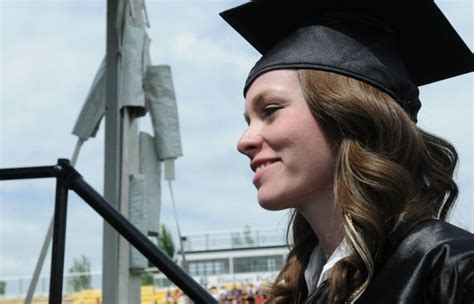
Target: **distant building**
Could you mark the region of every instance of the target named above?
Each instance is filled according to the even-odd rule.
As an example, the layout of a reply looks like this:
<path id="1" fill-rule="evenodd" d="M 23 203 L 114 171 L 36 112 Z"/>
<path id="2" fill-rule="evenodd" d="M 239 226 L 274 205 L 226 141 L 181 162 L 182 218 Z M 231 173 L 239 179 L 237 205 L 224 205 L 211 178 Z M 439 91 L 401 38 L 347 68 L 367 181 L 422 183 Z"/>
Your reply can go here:
<path id="1" fill-rule="evenodd" d="M 239 231 L 221 231 L 194 233 L 183 236 L 186 263 L 185 268 L 189 274 L 204 286 L 209 288 L 213 286 L 217 287 L 225 284 L 250 283 L 258 285 L 264 282 L 269 282 L 273 281 L 283 265 L 289 251 L 286 242 L 286 231 L 267 228 L 251 229 L 247 227 Z M 166 286 L 170 284 L 163 274 L 156 274 L 155 281 L 158 286 Z M 178 256 L 178 263 L 182 265 L 181 251 Z"/>

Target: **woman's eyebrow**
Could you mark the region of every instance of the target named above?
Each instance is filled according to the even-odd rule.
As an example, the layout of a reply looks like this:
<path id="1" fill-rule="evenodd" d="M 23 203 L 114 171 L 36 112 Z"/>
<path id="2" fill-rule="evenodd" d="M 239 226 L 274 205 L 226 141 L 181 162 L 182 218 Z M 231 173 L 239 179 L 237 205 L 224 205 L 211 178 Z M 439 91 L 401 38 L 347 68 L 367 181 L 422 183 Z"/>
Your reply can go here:
<path id="1" fill-rule="evenodd" d="M 250 102 L 250 104 L 253 106 L 251 107 L 257 108 L 266 98 L 269 93 L 268 91 L 263 91 L 259 93 L 254 97 L 252 99 Z"/>
<path id="2" fill-rule="evenodd" d="M 249 101 L 250 107 L 251 109 L 255 109 L 259 107 L 261 103 L 265 100 L 266 95 L 268 95 L 268 91 L 264 91 L 259 93 Z M 248 125 L 250 122 L 250 117 L 247 111 L 246 110 L 243 114 L 245 120 Z"/>

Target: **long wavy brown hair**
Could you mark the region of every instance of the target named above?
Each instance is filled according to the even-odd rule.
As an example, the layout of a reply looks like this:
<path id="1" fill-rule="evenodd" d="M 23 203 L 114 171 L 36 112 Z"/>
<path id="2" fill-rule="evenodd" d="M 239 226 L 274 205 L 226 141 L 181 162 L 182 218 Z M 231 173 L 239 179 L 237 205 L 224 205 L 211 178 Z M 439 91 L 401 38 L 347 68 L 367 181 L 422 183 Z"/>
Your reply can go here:
<path id="1" fill-rule="evenodd" d="M 337 74 L 318 70 L 299 70 L 298 75 L 305 97 L 315 117 L 321 124 L 331 142 L 336 158 L 334 173 L 334 185 L 335 203 L 343 213 L 345 235 L 350 244 L 350 255 L 337 263 L 332 270 L 329 281 L 329 303 L 342 303 L 355 301 L 365 290 L 386 249 L 393 245 L 398 231 L 405 231 L 427 216 L 445 219 L 457 196 L 458 188 L 452 177 L 459 157 L 452 145 L 440 138 L 420 129 L 393 98 L 369 84 Z M 293 211 L 289 226 L 292 230 L 292 243 L 288 257 L 280 273 L 268 290 L 268 303 L 300 303 L 308 294 L 304 277 L 304 270 L 318 240 L 308 223 L 300 213 Z"/>

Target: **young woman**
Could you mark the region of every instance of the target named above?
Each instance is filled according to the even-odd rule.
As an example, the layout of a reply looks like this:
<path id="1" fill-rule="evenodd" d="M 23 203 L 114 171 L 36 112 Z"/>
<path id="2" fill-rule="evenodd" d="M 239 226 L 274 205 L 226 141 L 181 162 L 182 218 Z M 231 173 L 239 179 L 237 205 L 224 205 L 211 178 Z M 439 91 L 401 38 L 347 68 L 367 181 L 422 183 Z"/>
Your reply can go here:
<path id="1" fill-rule="evenodd" d="M 431 18 L 435 13 L 441 14 L 435 5 L 426 1 L 413 8 L 418 23 L 429 28 L 442 28 L 441 33 L 429 34 L 417 46 L 416 38 L 400 25 L 392 14 L 405 12 L 402 1 L 388 11 L 378 12 L 361 2 L 357 8 L 336 0 L 340 7 L 310 3 L 296 5 L 278 1 L 257 1 L 240 6 L 221 14 L 229 23 L 264 55 L 251 71 L 245 87 L 245 116 L 248 126 L 237 146 L 238 150 L 250 158 L 260 205 L 269 210 L 293 209 L 292 224 L 293 243 L 287 261 L 268 293 L 270 303 L 474 303 L 474 235 L 444 221 L 459 192 L 452 177 L 457 161 L 456 151 L 449 143 L 418 128 L 415 119 L 420 106 L 417 85 L 472 71 L 472 54 L 443 17 Z M 449 64 L 436 64 L 444 53 L 433 50 L 428 59 L 422 57 L 423 48 L 432 48 L 434 39 L 441 43 L 449 41 L 456 56 Z M 401 52 L 410 42 L 415 43 L 408 54 Z M 288 26 L 275 24 L 276 20 L 285 22 Z M 413 25 L 408 17 L 402 21 Z"/>

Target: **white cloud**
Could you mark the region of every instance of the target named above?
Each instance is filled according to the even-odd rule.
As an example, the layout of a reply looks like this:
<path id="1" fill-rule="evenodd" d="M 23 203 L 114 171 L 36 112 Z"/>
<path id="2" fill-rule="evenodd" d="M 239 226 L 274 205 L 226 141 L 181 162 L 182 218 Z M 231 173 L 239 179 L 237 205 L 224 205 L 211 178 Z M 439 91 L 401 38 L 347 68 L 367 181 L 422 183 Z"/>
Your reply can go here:
<path id="1" fill-rule="evenodd" d="M 193 32 L 191 33 L 186 33 L 178 34 L 175 39 L 173 44 L 174 53 L 177 58 L 188 62 L 203 68 L 210 67 L 214 65 L 226 66 L 230 73 L 237 71 L 240 75 L 245 75 L 254 64 L 254 60 L 245 53 L 240 50 L 233 50 L 224 45 L 219 45 L 217 41 L 209 39 L 200 38 L 197 33 Z"/>

